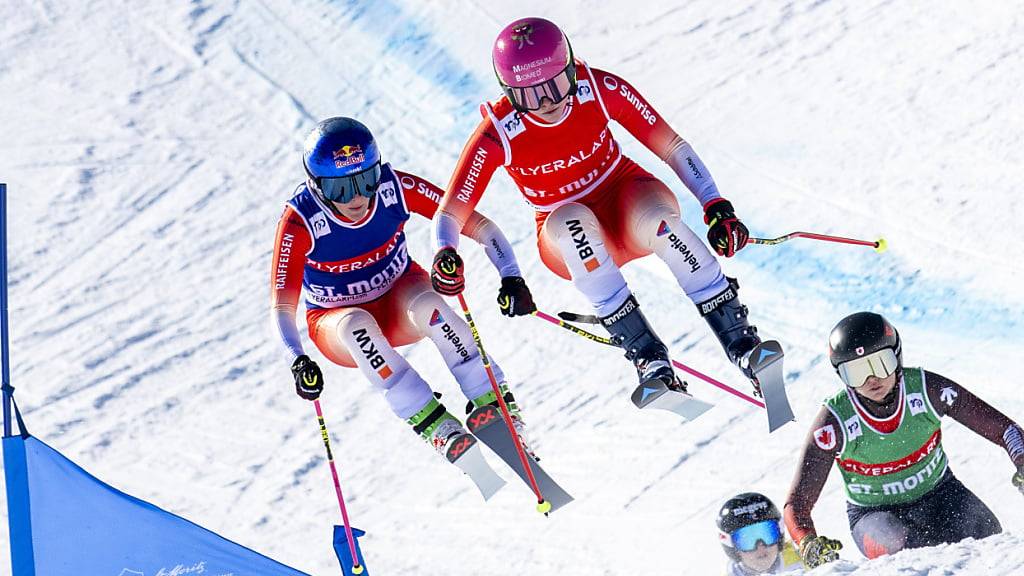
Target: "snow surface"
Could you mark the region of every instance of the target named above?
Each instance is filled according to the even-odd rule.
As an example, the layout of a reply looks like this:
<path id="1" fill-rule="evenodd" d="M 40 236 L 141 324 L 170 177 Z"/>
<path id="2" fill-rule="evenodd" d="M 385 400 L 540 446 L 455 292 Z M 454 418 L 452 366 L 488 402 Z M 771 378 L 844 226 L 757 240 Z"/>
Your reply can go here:
<path id="1" fill-rule="evenodd" d="M 757 490 L 783 501 L 808 420 L 838 383 L 824 355 L 828 330 L 843 315 L 865 307 L 888 314 L 904 335 L 906 361 L 953 377 L 1020 420 L 1024 403 L 1009 363 L 1021 358 L 1024 293 L 1021 289 L 1023 147 L 1024 31 L 1021 2 L 834 1 L 548 2 L 281 1 L 98 2 L 16 0 L 0 4 L 0 180 L 10 183 L 12 380 L 33 432 L 106 481 L 314 575 L 338 573 L 329 542 L 337 510 L 312 408 L 293 394 L 286 355 L 267 319 L 269 260 L 275 220 L 301 174 L 299 150 L 303 136 L 319 118 L 341 114 L 359 117 L 375 131 L 387 160 L 444 185 L 465 139 L 478 120 L 475 104 L 498 93 L 489 65 L 489 45 L 500 26 L 520 15 L 543 14 L 564 25 L 579 56 L 629 78 L 696 148 L 753 233 L 771 237 L 798 229 L 889 240 L 888 253 L 800 240 L 775 247 L 752 246 L 726 264 L 762 332 L 786 344 L 789 391 L 799 421 L 768 437 L 763 414 L 704 384 L 691 389 L 719 405 L 701 420 L 684 426 L 669 415 L 639 413 L 628 402 L 633 376 L 620 355 L 528 318 L 505 320 L 493 307 L 497 280 L 481 251 L 468 247 L 469 299 L 489 351 L 509 373 L 546 466 L 578 500 L 547 520 L 535 513 L 526 487 L 511 484 L 485 506 L 468 481 L 419 442 L 354 371 L 328 367 L 324 406 L 352 515 L 374 574 L 715 574 L 724 567 L 713 520 L 721 501 L 739 491 Z M 1003 451 L 949 421 L 944 435 L 955 473 L 997 511 L 1008 535 L 864 563 L 849 538 L 839 477 L 834 472 L 814 515 L 820 531 L 845 542 L 844 560 L 823 574 L 1021 574 L 1024 500 L 1009 484 L 1011 468 Z M 626 268 L 627 278 L 677 357 L 738 387 L 744 384 L 659 261 L 648 259 Z M 585 309 L 583 298 L 540 266 L 533 244 L 532 218 L 507 177 L 498 174 L 481 206 L 512 238 L 533 291 L 544 310 Z M 458 389 L 429 343 L 409 348 L 411 363 L 459 407 Z M 678 180 L 620 129 L 627 152 L 681 191 Z M 428 224 L 423 219 L 409 225 L 413 257 L 429 262 Z M 699 206 L 683 191 L 686 222 L 702 231 Z M 9 567 L 7 546 L 0 546 L 0 571 Z"/>

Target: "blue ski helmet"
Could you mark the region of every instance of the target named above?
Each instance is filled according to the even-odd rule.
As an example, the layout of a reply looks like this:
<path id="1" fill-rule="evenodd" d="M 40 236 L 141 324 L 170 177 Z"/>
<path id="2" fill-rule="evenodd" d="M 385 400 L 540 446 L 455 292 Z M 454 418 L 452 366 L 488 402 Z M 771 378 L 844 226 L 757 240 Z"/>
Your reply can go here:
<path id="1" fill-rule="evenodd" d="M 308 177 L 308 185 L 315 192 L 320 194 L 327 200 L 342 203 L 350 202 L 358 195 L 373 197 L 379 184 L 381 175 L 381 158 L 373 136 L 363 124 L 353 119 L 344 117 L 333 117 L 322 121 L 309 133 L 304 144 L 303 161 Z"/>

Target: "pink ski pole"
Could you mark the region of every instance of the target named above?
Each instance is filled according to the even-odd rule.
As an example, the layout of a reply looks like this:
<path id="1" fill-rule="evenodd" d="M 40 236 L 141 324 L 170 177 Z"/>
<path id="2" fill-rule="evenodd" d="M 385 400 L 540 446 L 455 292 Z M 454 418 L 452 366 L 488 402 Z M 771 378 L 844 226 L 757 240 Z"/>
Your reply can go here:
<path id="1" fill-rule="evenodd" d="M 329 465 L 332 474 L 338 502 L 341 513 L 349 547 L 353 563 L 352 574 L 358 575 L 364 573 L 364 568 L 359 562 L 359 557 L 356 551 L 355 540 L 349 520 L 340 484 L 339 478 L 333 458 L 332 451 L 330 447 L 329 437 L 319 400 L 317 399 L 314 404 L 320 428 L 321 434 L 326 451 Z"/>
<path id="2" fill-rule="evenodd" d="M 672 360 L 672 364 L 677 368 L 707 383 L 717 387 L 760 408 L 765 408 L 765 404 L 755 398 L 727 385 L 676 360 Z M 591 333 L 563 320 L 551 316 L 537 309 L 533 314 L 544 320 L 561 327 L 573 333 L 596 342 L 612 346 L 617 346 L 611 339 Z"/>
<path id="3" fill-rule="evenodd" d="M 526 473 L 530 486 L 536 497 L 537 501 L 536 510 L 547 516 L 553 506 L 545 500 L 537 482 L 531 466 L 523 448 L 522 443 L 514 426 L 512 419 L 487 355 L 484 349 L 480 335 L 464 297 L 460 292 L 457 297 L 481 357 L 482 363 L 488 376 L 501 413 L 516 448 L 519 459 Z"/>
<path id="4" fill-rule="evenodd" d="M 876 252 L 881 253 L 887 251 L 887 241 L 883 238 L 873 241 L 863 240 L 805 232 L 793 232 L 782 236 L 771 239 L 751 237 L 748 241 L 753 244 L 770 245 L 774 245 L 782 243 L 795 238 L 805 238 L 815 240 L 847 244 L 855 245 L 868 246 L 874 248 Z"/>

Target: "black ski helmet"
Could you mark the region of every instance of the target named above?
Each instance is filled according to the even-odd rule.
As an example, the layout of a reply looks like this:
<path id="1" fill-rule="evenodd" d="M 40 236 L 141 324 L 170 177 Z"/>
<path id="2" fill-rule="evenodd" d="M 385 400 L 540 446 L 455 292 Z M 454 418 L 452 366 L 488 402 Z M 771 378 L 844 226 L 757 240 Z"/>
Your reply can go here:
<path id="1" fill-rule="evenodd" d="M 750 492 L 737 495 L 726 501 L 720 509 L 716 523 L 720 533 L 720 542 L 723 549 L 729 558 L 735 561 L 739 561 L 738 553 L 732 543 L 732 533 L 741 528 L 768 520 L 781 521 L 782 517 L 777 507 L 769 498 L 759 493 Z M 781 551 L 782 540 L 778 542 Z"/>
<path id="2" fill-rule="evenodd" d="M 894 326 L 879 314 L 865 311 L 852 314 L 841 320 L 832 330 L 829 337 L 829 360 L 838 373 L 838 366 L 845 362 L 888 348 L 893 350 L 897 359 L 897 375 L 901 372 L 903 364 L 901 342 L 899 335 Z"/>

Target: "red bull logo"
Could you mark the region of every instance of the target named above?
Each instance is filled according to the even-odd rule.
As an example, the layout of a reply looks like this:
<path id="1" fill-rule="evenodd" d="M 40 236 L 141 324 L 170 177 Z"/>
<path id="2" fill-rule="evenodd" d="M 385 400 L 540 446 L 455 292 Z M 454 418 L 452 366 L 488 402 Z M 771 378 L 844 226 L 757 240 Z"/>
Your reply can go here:
<path id="1" fill-rule="evenodd" d="M 358 145 L 346 145 L 333 152 L 333 157 L 336 168 L 342 168 L 364 162 L 365 158 L 362 148 Z"/>

